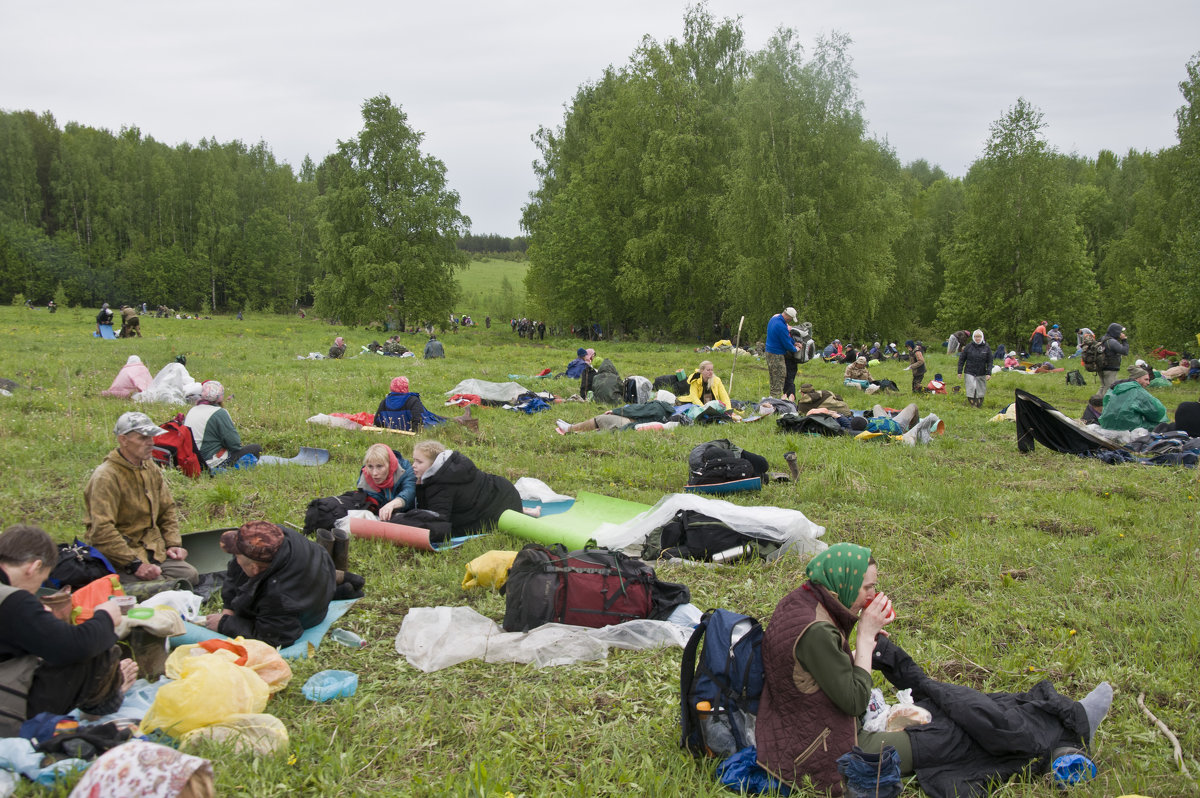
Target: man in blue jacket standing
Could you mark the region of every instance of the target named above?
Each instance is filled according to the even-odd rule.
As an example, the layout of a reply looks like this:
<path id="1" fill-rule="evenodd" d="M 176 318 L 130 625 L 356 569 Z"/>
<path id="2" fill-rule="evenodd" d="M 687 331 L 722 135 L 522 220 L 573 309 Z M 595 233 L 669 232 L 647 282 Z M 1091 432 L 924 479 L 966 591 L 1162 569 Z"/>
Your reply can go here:
<path id="1" fill-rule="evenodd" d="M 797 313 L 793 307 L 786 307 L 782 313 L 771 317 L 767 326 L 766 349 L 770 396 L 778 398 L 793 398 L 795 393 L 795 378 L 797 365 L 794 357 L 796 347 L 788 328 L 788 323 L 796 323 Z"/>

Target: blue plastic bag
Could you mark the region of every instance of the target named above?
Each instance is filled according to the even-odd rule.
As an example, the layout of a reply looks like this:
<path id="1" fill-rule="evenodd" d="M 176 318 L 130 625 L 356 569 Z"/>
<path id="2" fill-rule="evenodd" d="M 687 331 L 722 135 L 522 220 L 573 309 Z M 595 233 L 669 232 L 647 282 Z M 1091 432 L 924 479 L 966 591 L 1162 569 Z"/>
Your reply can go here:
<path id="1" fill-rule="evenodd" d="M 1060 787 L 1064 787 L 1091 780 L 1097 776 L 1097 767 L 1087 756 L 1080 754 L 1068 754 L 1056 758 L 1052 764 L 1052 772 L 1055 783 Z"/>
<path id="2" fill-rule="evenodd" d="M 779 781 L 756 763 L 756 746 L 748 746 L 733 754 L 718 765 L 716 772 L 718 783 L 733 791 L 748 794 L 757 794 L 775 792 L 784 796 L 790 795 L 790 787 Z"/>
<path id="3" fill-rule="evenodd" d="M 303 686 L 302 691 L 306 698 L 313 701 L 323 702 L 338 698 L 355 696 L 358 684 L 358 675 L 352 672 L 337 670 L 326 670 L 313 675 Z"/>

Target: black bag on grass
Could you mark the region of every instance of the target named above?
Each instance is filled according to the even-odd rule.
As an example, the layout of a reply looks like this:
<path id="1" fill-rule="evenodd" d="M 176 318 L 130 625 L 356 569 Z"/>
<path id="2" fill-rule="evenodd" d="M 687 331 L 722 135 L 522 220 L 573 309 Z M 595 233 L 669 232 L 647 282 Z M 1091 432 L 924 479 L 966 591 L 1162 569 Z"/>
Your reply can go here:
<path id="1" fill-rule="evenodd" d="M 1071 386 L 1083 386 L 1087 384 L 1085 379 L 1080 371 L 1076 369 L 1067 373 L 1066 378 L 1066 385 Z"/>
<path id="2" fill-rule="evenodd" d="M 98 550 L 75 539 L 73 543 L 59 544 L 58 560 L 46 581 L 58 589 L 68 585 L 73 589 L 79 589 L 102 577 L 116 573 L 110 562 Z"/>
<path id="3" fill-rule="evenodd" d="M 710 561 L 715 554 L 754 543 L 754 539 L 735 530 L 719 520 L 692 510 L 679 510 L 671 521 L 650 534 L 642 550 L 642 559 L 647 560 L 674 558 Z"/>
<path id="4" fill-rule="evenodd" d="M 366 495 L 363 491 L 353 490 L 337 496 L 320 498 L 312 500 L 306 509 L 303 533 L 311 537 L 320 529 L 332 529 L 336 521 L 347 516 L 350 510 L 366 510 L 368 505 Z"/>

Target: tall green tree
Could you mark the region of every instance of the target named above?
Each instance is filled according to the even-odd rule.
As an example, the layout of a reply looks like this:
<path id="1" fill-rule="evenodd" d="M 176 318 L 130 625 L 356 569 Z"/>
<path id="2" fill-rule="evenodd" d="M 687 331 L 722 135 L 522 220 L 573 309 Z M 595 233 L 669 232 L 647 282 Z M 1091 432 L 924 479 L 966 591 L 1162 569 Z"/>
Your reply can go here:
<path id="1" fill-rule="evenodd" d="M 470 221 L 459 210 L 459 195 L 447 187 L 444 163 L 420 150 L 422 134 L 408 127 L 406 115 L 384 94 L 367 100 L 363 106 L 364 127 L 355 139 L 339 142 L 338 149 L 322 165 L 326 190 L 320 201 L 322 218 L 320 263 L 325 275 L 314 286 L 316 311 L 351 325 L 391 318 L 441 319 L 451 311 L 458 290 L 453 271 L 466 265 L 469 257 L 455 246 Z"/>
<path id="2" fill-rule="evenodd" d="M 965 181 L 965 211 L 945 254 L 945 287 L 939 303 L 939 322 L 945 330 L 982 327 L 991 341 L 1019 344 L 1025 341 L 1039 318 L 1055 319 L 1066 328 L 1095 325 L 1097 289 L 1083 231 L 1078 223 L 1063 158 L 1049 148 L 1042 133 L 1045 123 L 1041 112 L 1022 98 L 993 126 L 983 157 L 973 164 Z"/>

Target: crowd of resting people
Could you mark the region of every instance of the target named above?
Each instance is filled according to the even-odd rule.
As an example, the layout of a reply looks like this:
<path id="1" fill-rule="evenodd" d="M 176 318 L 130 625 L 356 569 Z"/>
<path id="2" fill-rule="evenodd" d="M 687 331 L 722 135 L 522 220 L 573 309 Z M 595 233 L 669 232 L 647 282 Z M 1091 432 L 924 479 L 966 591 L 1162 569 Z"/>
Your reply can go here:
<path id="1" fill-rule="evenodd" d="M 758 764 L 789 785 L 810 781 L 823 790 L 839 786 L 836 758 L 856 744 L 868 752 L 894 747 L 903 771 L 933 781 L 1007 772 L 1013 762 L 1086 750 L 1113 694 L 1104 683 L 1079 703 L 1063 697 L 1045 682 L 1027 694 L 986 694 L 932 680 L 883 630 L 894 618 L 888 598 L 877 591 L 878 568 L 868 549 L 839 542 L 807 564 L 807 580 L 781 601 L 767 626 L 763 654 L 766 677 L 758 723 Z M 140 670 L 129 649 L 119 646 L 115 630 L 122 612 L 114 601 L 101 602 L 87 622 L 73 626 L 45 611 L 35 595 L 58 560 L 58 549 L 43 529 L 19 524 L 0 533 L 0 724 L 10 729 L 41 711 L 61 714 L 75 708 L 99 716 L 115 710 Z M 350 570 L 350 534 L 332 525 L 315 529 L 312 537 L 266 520 L 253 520 L 223 534 L 219 545 L 230 557 L 220 590 L 223 608 L 202 618 L 211 631 L 287 647 L 324 619 L 331 600 L 363 596 L 365 580 Z M 151 454 L 155 438 L 165 432 L 141 412 L 126 412 L 114 424 L 115 445 L 84 486 L 86 541 L 104 556 L 124 582 L 153 589 L 196 586 L 200 579 L 181 535 L 178 507 Z M 366 449 L 354 489 L 379 521 L 427 530 L 431 541 L 439 542 L 491 528 L 505 511 L 522 512 L 521 496 L 506 477 L 481 471 L 468 456 L 432 439 L 414 443 L 410 457 L 381 442 Z M 682 406 L 734 406 L 710 360 L 675 377 L 675 387 L 574 424 L 556 422 L 561 434 L 666 422 Z M 856 414 L 839 395 L 804 382 L 789 397 L 767 397 L 754 408 L 760 414 L 823 414 L 850 430 L 865 429 L 869 419 L 889 419 L 891 431 L 907 432 L 922 418 L 914 402 L 895 412 L 879 405 Z M 1139 364 L 1088 405 L 1094 421 L 1106 429 L 1134 418 L 1147 429 L 1169 423 L 1165 407 L 1145 390 L 1152 375 Z M 242 444 L 223 405 L 224 387 L 209 380 L 186 421 L 210 464 L 258 451 Z M 873 669 L 933 711 L 933 723 L 900 732 L 867 733 L 859 721 L 869 697 Z M 445 420 L 427 411 L 405 377 L 396 377 L 376 413 L 376 423 L 420 432 Z M 864 354 L 842 348 L 846 379 L 870 379 L 869 360 L 897 349 L 875 345 Z M 1172 426 L 1200 438 L 1200 402 L 1184 402 Z M 599 379 L 594 349 L 581 349 L 567 370 Z M 923 363 L 923 347 L 907 341 L 910 364 Z M 978 330 L 970 344 L 987 347 Z M 765 472 L 765 458 L 754 469 Z"/>

